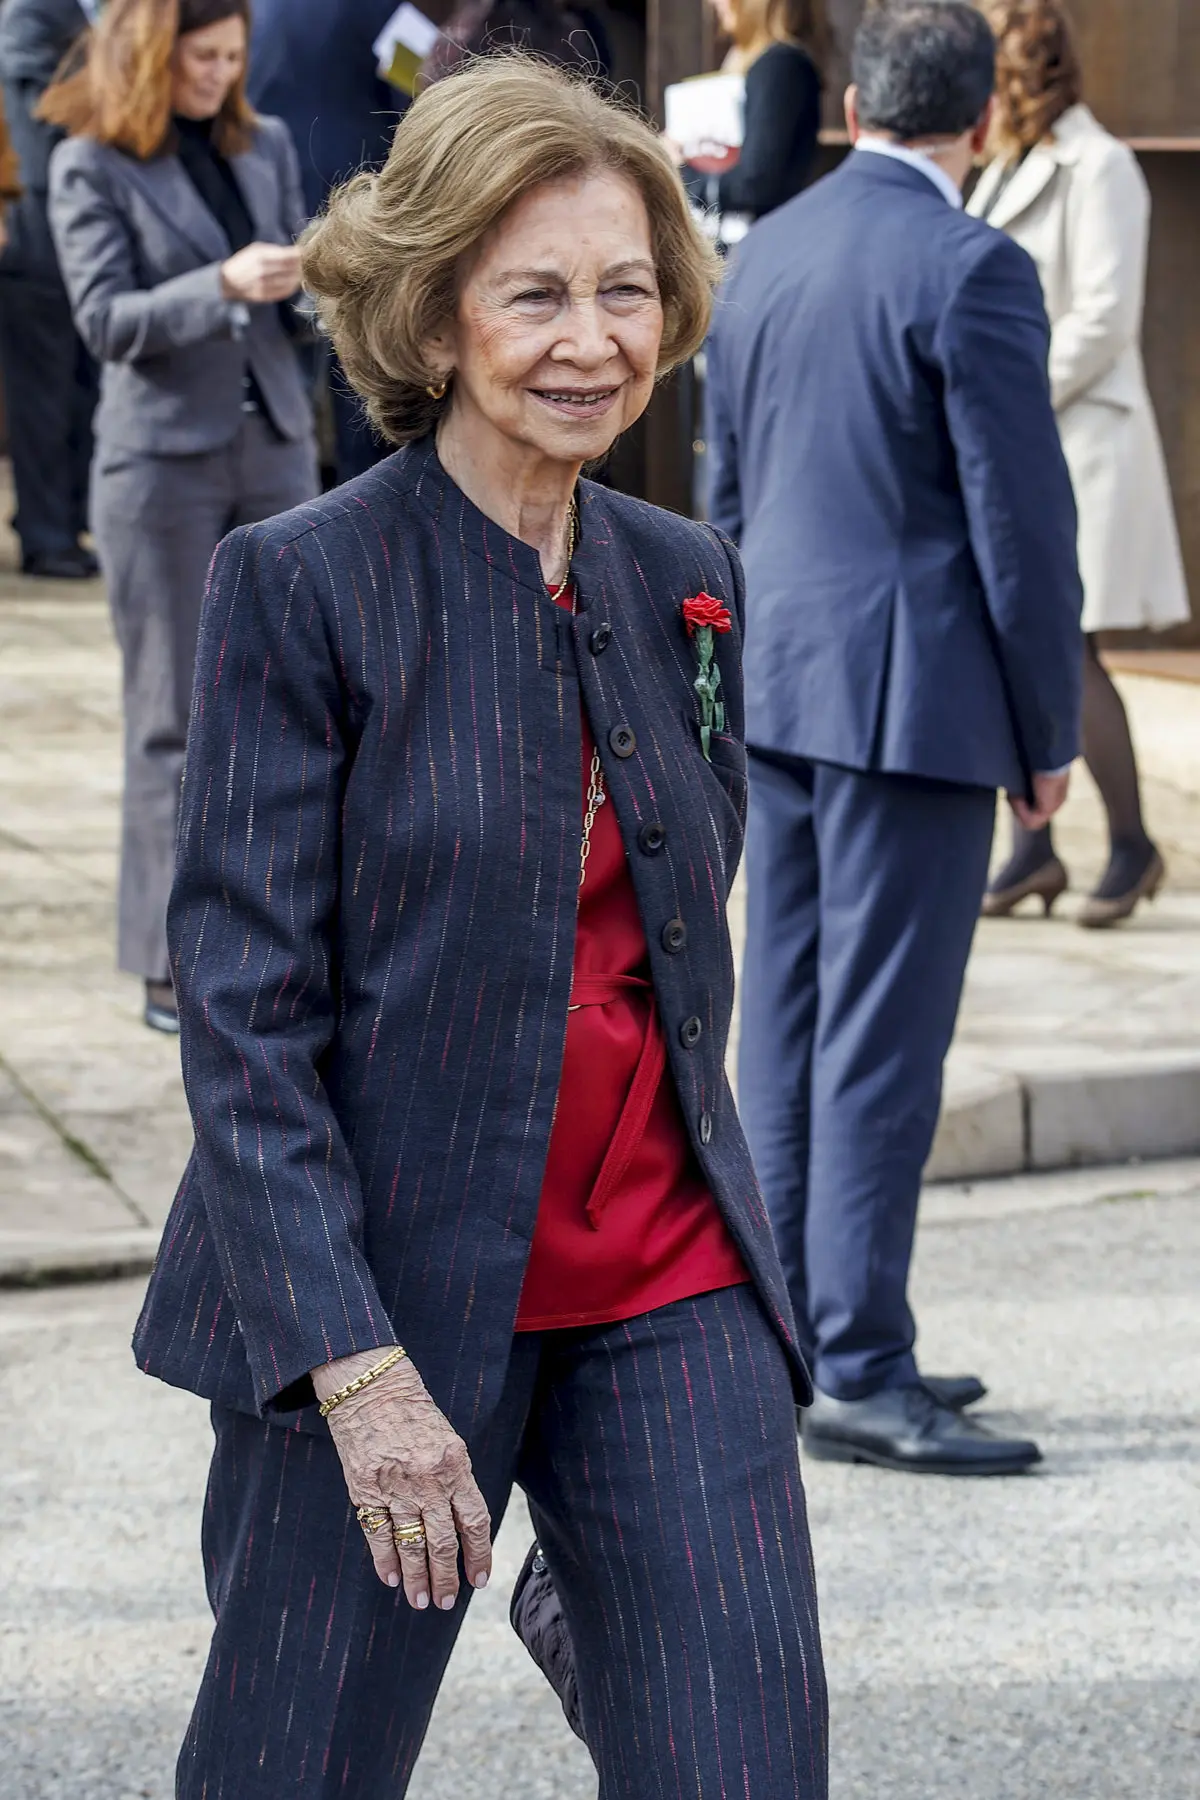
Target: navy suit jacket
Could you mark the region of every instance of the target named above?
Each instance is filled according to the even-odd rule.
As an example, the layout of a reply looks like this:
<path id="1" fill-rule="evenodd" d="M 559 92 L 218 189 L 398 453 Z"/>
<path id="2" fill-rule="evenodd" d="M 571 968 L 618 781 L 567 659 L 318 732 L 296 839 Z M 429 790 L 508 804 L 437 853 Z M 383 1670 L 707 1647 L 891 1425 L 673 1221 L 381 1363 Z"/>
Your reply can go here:
<path id="1" fill-rule="evenodd" d="M 747 579 L 746 705 L 750 745 L 851 767 L 1024 791 L 1031 772 L 1062 768 L 1076 756 L 1082 655 L 1075 505 L 1050 399 L 1047 369 L 1049 331 L 1035 265 L 1010 239 L 952 207 L 919 169 L 860 152 L 834 173 L 754 227 L 740 248 L 718 307 L 709 360 L 709 441 L 713 465 L 712 516 L 740 545 Z"/>
<path id="2" fill-rule="evenodd" d="M 406 105 L 403 96 L 378 77 L 371 46 L 395 10 L 395 0 L 255 0 L 247 92 L 259 111 L 281 117 L 289 124 L 299 155 L 306 202 L 310 217 L 322 207 L 331 187 L 364 166 L 377 167 L 386 159 L 395 126 Z"/>
<path id="3" fill-rule="evenodd" d="M 460 1432 L 476 1429 L 502 1391 L 557 1098 L 572 976 L 579 875 L 582 693 L 630 861 L 672 1070 L 695 1153 L 806 1392 L 784 1280 L 724 1068 L 734 983 L 725 905 L 741 853 L 746 789 L 739 662 L 743 592 L 737 556 L 712 530 L 585 482 L 574 571 L 580 607 L 574 619 L 548 598 L 535 552 L 486 519 L 446 476 L 429 439 L 305 507 L 230 535 L 216 554 L 202 620 L 169 931 L 196 1148 L 173 1207 L 135 1341 L 147 1371 L 239 1409 L 279 1412 L 310 1403 L 312 1366 L 399 1339 Z M 717 643 L 730 728 L 702 757 L 693 686 L 697 665 L 679 608 L 700 590 L 725 601 L 736 623 Z"/>

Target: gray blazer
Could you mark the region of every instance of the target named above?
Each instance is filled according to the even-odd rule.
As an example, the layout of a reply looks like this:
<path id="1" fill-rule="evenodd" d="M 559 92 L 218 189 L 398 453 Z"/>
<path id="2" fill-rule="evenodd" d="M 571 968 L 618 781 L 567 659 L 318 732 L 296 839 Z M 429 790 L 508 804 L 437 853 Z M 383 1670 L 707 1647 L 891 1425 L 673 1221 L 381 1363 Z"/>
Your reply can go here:
<path id="1" fill-rule="evenodd" d="M 218 450 L 232 441 L 242 423 L 243 375 L 249 365 L 279 431 L 293 441 L 312 433 L 312 413 L 295 350 L 274 304 L 249 307 L 222 297 L 219 269 L 232 247 L 174 155 L 144 161 L 81 136 L 56 147 L 50 162 L 50 220 L 79 335 L 104 367 L 96 433 L 101 448 L 171 456 Z M 296 153 L 286 126 L 279 119 L 261 118 L 249 150 L 231 159 L 259 240 L 280 244 L 292 243 L 306 221 Z"/>

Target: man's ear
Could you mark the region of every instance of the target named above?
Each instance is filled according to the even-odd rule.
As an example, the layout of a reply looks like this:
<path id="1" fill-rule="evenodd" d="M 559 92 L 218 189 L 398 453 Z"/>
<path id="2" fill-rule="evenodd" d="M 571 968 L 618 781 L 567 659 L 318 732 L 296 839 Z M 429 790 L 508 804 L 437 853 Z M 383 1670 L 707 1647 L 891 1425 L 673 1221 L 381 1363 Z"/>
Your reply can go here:
<path id="1" fill-rule="evenodd" d="M 994 95 L 988 103 L 972 134 L 971 147 L 973 155 L 977 158 L 981 156 L 986 146 L 994 119 L 996 107 Z"/>
<path id="2" fill-rule="evenodd" d="M 844 109 L 847 128 L 851 144 L 856 143 L 861 131 L 858 108 L 858 89 L 856 84 L 852 83 L 846 89 L 844 99 Z"/>

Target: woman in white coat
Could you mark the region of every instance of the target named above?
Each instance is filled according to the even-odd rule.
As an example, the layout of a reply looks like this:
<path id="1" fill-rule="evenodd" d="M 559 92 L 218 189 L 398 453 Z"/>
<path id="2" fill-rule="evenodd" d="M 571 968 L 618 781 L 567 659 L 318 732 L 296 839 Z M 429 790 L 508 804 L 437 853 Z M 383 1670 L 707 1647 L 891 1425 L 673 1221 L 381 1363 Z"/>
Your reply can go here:
<path id="1" fill-rule="evenodd" d="M 1079 918 L 1091 927 L 1114 925 L 1157 891 L 1165 873 L 1163 860 L 1143 825 L 1137 768 L 1123 704 L 1098 656 L 1096 634 L 1104 630 L 1171 626 L 1190 616 L 1184 571 L 1163 451 L 1146 382 L 1140 344 L 1150 215 L 1147 187 L 1132 151 L 1104 130 L 1081 100 L 1080 68 L 1071 29 L 1059 0 L 983 0 L 999 44 L 994 154 L 969 204 L 972 211 L 1002 229 L 1030 253 L 1039 269 L 1052 328 L 1050 370 L 1055 408 L 1079 507 L 1079 552 L 1085 592 L 1084 756 L 1107 811 L 1111 843 L 1109 864 Z M 1015 827 L 1012 856 L 990 885 L 983 910 L 993 916 L 1008 913 L 1027 896 L 1040 896 L 1048 911 L 1069 883 L 1048 829 L 1034 834 Z"/>

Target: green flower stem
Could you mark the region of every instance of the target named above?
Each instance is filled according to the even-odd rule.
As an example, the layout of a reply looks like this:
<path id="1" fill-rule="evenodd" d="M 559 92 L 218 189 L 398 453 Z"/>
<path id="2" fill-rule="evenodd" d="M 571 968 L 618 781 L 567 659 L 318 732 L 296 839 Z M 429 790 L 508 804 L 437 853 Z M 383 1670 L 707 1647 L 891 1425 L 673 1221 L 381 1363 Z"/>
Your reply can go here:
<path id="1" fill-rule="evenodd" d="M 700 671 L 694 684 L 699 700 L 701 746 L 706 759 L 711 761 L 710 745 L 712 730 L 723 732 L 725 723 L 725 709 L 717 697 L 721 681 L 720 671 L 715 659 L 713 630 L 711 626 L 699 626 L 693 635 Z"/>

